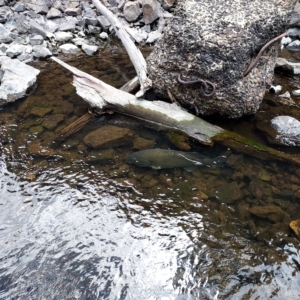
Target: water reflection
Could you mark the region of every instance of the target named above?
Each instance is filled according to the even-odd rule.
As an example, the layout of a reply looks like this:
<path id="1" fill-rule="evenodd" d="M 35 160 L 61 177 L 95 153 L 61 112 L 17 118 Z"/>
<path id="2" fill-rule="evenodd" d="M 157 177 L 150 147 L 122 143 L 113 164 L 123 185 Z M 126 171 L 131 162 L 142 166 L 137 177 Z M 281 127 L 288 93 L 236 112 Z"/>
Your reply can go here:
<path id="1" fill-rule="evenodd" d="M 149 147 L 174 148 L 163 133 L 144 128 L 132 120 L 115 116 L 102 117 L 94 120 L 81 131 L 60 144 L 53 142 L 60 130 L 86 112 L 87 108 L 71 86 L 69 74 L 54 64 L 46 63 L 35 94 L 0 110 L 1 159 L 0 165 L 0 299 L 161 299 L 165 300 L 202 299 L 300 299 L 300 276 L 299 241 L 288 225 L 291 220 L 300 219 L 300 173 L 297 167 L 272 162 L 268 164 L 222 148 L 207 148 L 197 145 L 192 149 L 210 157 L 221 155 L 228 157 L 226 166 L 222 168 L 202 167 L 190 173 L 182 169 L 155 170 L 128 165 L 125 161 L 125 156 L 138 148 L 137 143 L 148 143 Z M 100 77 L 112 75 L 115 86 L 119 86 L 132 77 L 133 69 L 124 65 L 125 55 L 117 45 L 112 52 L 88 61 L 80 60 L 70 62 L 83 70 L 94 69 L 94 75 Z M 132 129 L 134 143 L 105 151 L 91 149 L 83 143 L 84 137 L 92 131 L 108 124 Z M 112 156 L 104 163 L 98 158 L 98 153 Z M 267 206 L 270 212 L 263 211 Z"/>

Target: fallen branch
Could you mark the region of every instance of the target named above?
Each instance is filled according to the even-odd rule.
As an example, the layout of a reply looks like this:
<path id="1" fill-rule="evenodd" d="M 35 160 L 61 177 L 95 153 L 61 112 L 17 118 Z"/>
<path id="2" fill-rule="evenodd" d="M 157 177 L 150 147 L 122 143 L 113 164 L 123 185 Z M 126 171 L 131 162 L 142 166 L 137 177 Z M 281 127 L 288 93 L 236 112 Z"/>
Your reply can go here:
<path id="1" fill-rule="evenodd" d="M 147 73 L 147 64 L 140 50 L 136 47 L 134 43 L 130 38 L 123 26 L 114 15 L 111 11 L 110 11 L 98 0 L 93 0 L 92 2 L 102 15 L 106 17 L 110 22 L 114 28 L 117 35 L 122 42 L 130 58 L 130 59 L 134 66 L 138 77 L 140 82 L 141 90 L 135 95 L 138 97 L 142 97 L 148 89 L 152 88 L 152 81 L 148 78 Z"/>
<path id="2" fill-rule="evenodd" d="M 155 101 L 151 102 L 143 99 L 138 100 L 136 97 L 126 92 L 116 89 L 100 80 L 65 63 L 57 58 L 53 57 L 51 58 L 63 66 L 74 74 L 74 79 L 73 84 L 76 88 L 77 94 L 79 95 L 93 107 L 102 110 L 107 109 L 145 121 L 154 125 L 159 128 L 163 128 L 175 130 L 185 133 L 187 136 L 207 145 L 211 145 L 216 142 L 235 150 L 263 160 L 277 160 L 296 164 L 300 166 L 300 157 L 284 153 L 255 142 L 211 124 L 189 113 L 174 103 L 170 104 L 162 101 Z"/>

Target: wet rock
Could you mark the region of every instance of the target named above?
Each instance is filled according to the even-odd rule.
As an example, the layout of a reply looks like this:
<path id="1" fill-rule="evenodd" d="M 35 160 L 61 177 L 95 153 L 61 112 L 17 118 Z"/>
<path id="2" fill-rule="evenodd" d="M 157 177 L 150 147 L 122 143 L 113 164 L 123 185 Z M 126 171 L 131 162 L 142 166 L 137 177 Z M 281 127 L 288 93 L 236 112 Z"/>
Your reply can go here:
<path id="1" fill-rule="evenodd" d="M 218 199 L 221 203 L 223 202 L 227 204 L 230 204 L 242 199 L 243 198 L 243 194 L 240 188 L 237 183 L 238 182 L 232 182 L 228 184 L 221 186 L 218 190 L 216 195 Z"/>
<path id="2" fill-rule="evenodd" d="M 80 52 L 80 50 L 76 45 L 72 44 L 64 44 L 60 46 L 59 45 L 59 49 L 65 54 L 71 54 L 78 55 Z"/>
<path id="3" fill-rule="evenodd" d="M 271 206 L 254 206 L 250 208 L 249 207 L 249 212 L 254 215 L 258 217 L 263 218 L 276 223 L 276 222 L 280 222 L 290 217 L 279 207 L 270 205 Z"/>
<path id="4" fill-rule="evenodd" d="M 160 17 L 161 13 L 161 8 L 159 2 L 155 0 L 143 0 L 142 4 L 142 8 L 143 16 L 145 24 L 150 24 L 152 23 Z"/>
<path id="5" fill-rule="evenodd" d="M 195 104 L 200 114 L 210 115 L 215 113 L 234 118 L 247 114 L 251 114 L 257 111 L 265 93 L 266 85 L 271 84 L 274 70 L 274 61 L 277 55 L 278 44 L 271 46 L 264 54 L 258 65 L 245 77 L 244 74 L 248 67 L 252 56 L 266 43 L 286 31 L 286 25 L 293 7 L 292 1 L 280 2 L 273 0 L 264 1 L 256 0 L 249 1 L 237 0 L 231 1 L 230 5 L 217 5 L 213 2 L 202 0 L 196 1 L 189 0 L 185 1 L 179 1 L 175 9 L 174 18 L 165 27 L 164 34 L 157 42 L 153 50 L 147 59 L 149 76 L 153 81 L 154 91 L 158 97 L 167 98 L 169 89 L 180 104 L 191 109 Z M 216 84 L 216 92 L 208 99 L 201 89 L 201 85 L 187 85 L 178 83 L 178 73 L 182 74 L 183 80 L 189 81 L 198 80 L 204 78 Z M 209 94 L 214 91 L 213 84 L 206 94 Z"/>
<path id="6" fill-rule="evenodd" d="M 271 124 L 274 129 L 276 130 L 277 134 L 275 137 L 276 140 L 285 145 L 290 146 L 295 146 L 300 145 L 300 122 L 296 119 L 292 117 L 288 116 L 277 116 L 271 120 Z"/>
<path id="7" fill-rule="evenodd" d="M 138 1 L 128 1 L 124 6 L 123 11 L 125 19 L 129 22 L 133 22 L 137 20 L 141 13 L 140 4 Z"/>
<path id="8" fill-rule="evenodd" d="M 100 128 L 88 134 L 84 139 L 84 143 L 88 146 L 95 149 L 107 148 L 111 148 L 118 147 L 130 144 L 132 141 L 133 137 L 133 133 L 130 129 L 113 126 L 108 125 Z"/>
<path id="9" fill-rule="evenodd" d="M 28 149 L 31 155 L 40 156 L 53 156 L 55 155 L 55 151 L 52 149 L 46 147 L 42 145 L 38 142 L 33 142 L 29 144 Z"/>
<path id="10" fill-rule="evenodd" d="M 293 230 L 297 237 L 300 237 L 300 220 L 298 219 L 299 220 L 295 220 L 291 221 L 289 225 L 292 230 Z"/>
<path id="11" fill-rule="evenodd" d="M 29 117 L 40 117 L 40 118 L 44 117 L 49 114 L 53 111 L 53 108 L 47 107 L 49 108 L 43 107 L 34 107 L 31 111 Z"/>
<path id="12" fill-rule="evenodd" d="M 65 116 L 64 114 L 55 114 L 47 116 L 46 117 L 44 121 L 43 121 L 41 125 L 46 128 L 46 129 L 51 130 L 55 129 L 58 125 L 58 124 L 64 120 Z"/>
<path id="13" fill-rule="evenodd" d="M 283 58 L 277 58 L 275 68 L 276 69 L 286 72 L 290 74 L 296 75 L 300 74 L 300 63 L 294 63 L 290 62 Z"/>
<path id="14" fill-rule="evenodd" d="M 96 46 L 83 44 L 81 48 L 82 48 L 82 49 L 86 54 L 91 56 L 92 55 L 93 55 L 98 51 L 98 47 Z"/>
<path id="15" fill-rule="evenodd" d="M 261 169 L 258 173 L 258 178 L 262 180 L 262 181 L 266 181 L 267 182 L 271 181 L 271 177 L 267 170 L 263 169 Z"/>
<path id="16" fill-rule="evenodd" d="M 39 45 L 35 45 L 34 47 L 33 45 L 33 53 L 34 57 L 42 59 L 48 58 L 48 57 L 52 56 L 52 55 L 51 51 L 47 48 L 43 46 Z"/>
<path id="17" fill-rule="evenodd" d="M 2 79 L 0 87 L 0 106 L 8 102 L 12 102 L 26 95 L 27 91 L 31 86 L 35 84 L 38 75 L 40 71 L 34 68 L 23 63 L 16 59 L 12 59 L 8 57 L 0 56 L 0 61 L 1 69 L 4 73 Z"/>
<path id="18" fill-rule="evenodd" d="M 167 131 L 166 136 L 170 142 L 176 146 L 178 148 L 182 150 L 189 151 L 191 148 L 190 143 L 189 145 L 188 140 L 186 136 L 180 133 L 176 132 L 168 132 Z"/>
<path id="19" fill-rule="evenodd" d="M 103 149 L 101 150 L 95 150 L 91 151 L 89 155 L 87 156 L 86 161 L 88 163 L 96 164 L 101 165 L 106 165 L 110 164 L 110 165 L 115 163 L 117 156 L 118 158 L 118 153 L 113 149 Z"/>
<path id="20" fill-rule="evenodd" d="M 138 136 L 139 137 L 135 137 L 133 143 L 133 149 L 138 150 L 142 150 L 154 148 L 155 144 L 155 140 L 150 139 L 146 139 Z"/>
<path id="21" fill-rule="evenodd" d="M 44 132 L 45 130 L 43 126 L 33 126 L 29 128 L 29 133 L 33 134 L 37 136 L 38 136 Z"/>

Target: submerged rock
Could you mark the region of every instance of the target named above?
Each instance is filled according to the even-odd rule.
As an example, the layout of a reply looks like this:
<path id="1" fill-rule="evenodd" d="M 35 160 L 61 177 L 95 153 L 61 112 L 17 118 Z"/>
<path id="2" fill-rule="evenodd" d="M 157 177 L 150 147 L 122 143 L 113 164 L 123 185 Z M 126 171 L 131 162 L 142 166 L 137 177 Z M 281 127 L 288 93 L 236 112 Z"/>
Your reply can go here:
<path id="1" fill-rule="evenodd" d="M 280 207 L 272 205 L 268 206 L 254 206 L 250 208 L 249 207 L 249 212 L 253 214 L 258 217 L 266 219 L 273 222 L 280 222 L 284 220 L 285 218 L 289 218 L 288 214 L 285 213 Z"/>
<path id="2" fill-rule="evenodd" d="M 1 80 L 0 91 L 0 105 L 6 104 L 6 103 L 14 101 L 25 96 L 29 88 L 34 85 L 37 79 L 37 75 L 41 72 L 40 71 L 19 61 L 18 59 L 13 59 L 4 56 L 0 56 L 0 64 L 3 75 Z"/>
<path id="3" fill-rule="evenodd" d="M 133 136 L 133 132 L 129 129 L 128 128 L 124 128 L 108 125 L 109 126 L 104 126 L 88 134 L 84 139 L 84 143 L 88 146 L 94 149 L 111 148 L 113 148 L 123 146 L 132 143 Z"/>

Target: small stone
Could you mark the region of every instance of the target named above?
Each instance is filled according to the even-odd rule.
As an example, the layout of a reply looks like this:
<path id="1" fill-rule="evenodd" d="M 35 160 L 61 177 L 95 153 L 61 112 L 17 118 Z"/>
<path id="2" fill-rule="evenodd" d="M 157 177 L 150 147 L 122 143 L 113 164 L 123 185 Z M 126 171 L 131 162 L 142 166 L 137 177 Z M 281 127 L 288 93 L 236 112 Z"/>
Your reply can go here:
<path id="1" fill-rule="evenodd" d="M 283 45 L 287 45 L 291 43 L 292 41 L 293 40 L 289 37 L 283 37 L 281 41 L 282 46 Z"/>
<path id="2" fill-rule="evenodd" d="M 99 36 L 101 39 L 105 40 L 109 38 L 108 34 L 106 32 L 102 32 Z"/>
<path id="3" fill-rule="evenodd" d="M 290 62 L 283 58 L 277 58 L 276 62 L 275 69 L 278 69 L 294 75 L 296 75 L 300 74 L 300 63 L 294 63 Z"/>
<path id="4" fill-rule="evenodd" d="M 30 38 L 30 44 L 34 46 L 35 45 L 39 45 L 43 44 L 44 40 L 44 38 L 40 35 L 36 35 Z"/>
<path id="5" fill-rule="evenodd" d="M 88 40 L 87 40 L 83 38 L 77 37 L 79 38 L 76 38 L 72 39 L 72 43 L 73 43 L 77 46 L 81 46 L 85 44 L 88 44 Z"/>
<path id="6" fill-rule="evenodd" d="M 154 148 L 155 144 L 155 140 L 150 139 L 146 139 L 138 136 L 139 137 L 135 137 L 133 143 L 133 149 L 138 150 L 142 150 Z"/>
<path id="7" fill-rule="evenodd" d="M 127 21 L 129 22 L 133 22 L 137 20 L 141 13 L 140 4 L 138 1 L 127 1 L 123 9 L 124 16 Z"/>
<path id="8" fill-rule="evenodd" d="M 34 57 L 39 58 L 47 58 L 51 56 L 52 56 L 52 55 L 51 51 L 47 48 L 43 46 L 39 45 L 35 45 L 34 47 L 33 45 Z"/>
<path id="9" fill-rule="evenodd" d="M 10 31 L 5 28 L 4 25 L 0 24 L 0 42 L 3 43 L 9 43 L 13 41 L 13 39 L 10 35 Z"/>
<path id="10" fill-rule="evenodd" d="M 32 34 L 36 34 L 40 35 L 44 38 L 46 38 L 46 32 L 41 25 L 36 22 L 35 20 L 31 19 L 30 22 L 30 31 Z"/>
<path id="11" fill-rule="evenodd" d="M 11 45 L 6 51 L 6 54 L 7 56 L 12 58 L 16 57 L 21 54 L 26 50 L 26 46 L 24 45 L 15 44 Z"/>
<path id="12" fill-rule="evenodd" d="M 48 114 L 50 114 L 53 110 L 53 108 L 36 107 L 33 107 L 29 115 L 31 117 L 40 117 L 40 118 L 44 117 Z"/>
<path id="13" fill-rule="evenodd" d="M 83 44 L 82 46 L 82 50 L 88 55 L 93 55 L 98 51 L 98 47 L 96 46 Z"/>
<path id="14" fill-rule="evenodd" d="M 129 129 L 127 128 L 123 128 L 115 126 L 107 125 L 92 132 L 85 136 L 84 141 L 85 144 L 90 147 L 96 149 L 109 148 L 113 148 L 122 146 L 130 144 L 132 141 L 133 136 L 133 132 Z"/>
<path id="15" fill-rule="evenodd" d="M 296 40 L 292 42 L 286 46 L 286 49 L 290 51 L 300 51 L 300 41 L 298 40 Z"/>
<path id="16" fill-rule="evenodd" d="M 110 149 L 95 150 L 91 151 L 86 160 L 87 163 L 89 163 L 101 165 L 108 165 L 115 163 L 118 154 L 115 150 L 110 148 Z"/>
<path id="17" fill-rule="evenodd" d="M 102 16 L 98 16 L 97 18 L 99 22 L 101 27 L 104 31 L 108 31 L 108 30 L 111 25 L 108 19 L 105 17 L 101 15 Z"/>
<path id="18" fill-rule="evenodd" d="M 270 91 L 276 94 L 280 93 L 282 90 L 282 86 L 278 85 L 274 86 L 272 86 L 270 87 Z"/>
<path id="19" fill-rule="evenodd" d="M 150 32 L 147 41 L 146 39 L 146 43 L 151 44 L 157 41 L 162 35 L 163 34 L 157 31 L 152 31 L 154 32 Z"/>
<path id="20" fill-rule="evenodd" d="M 238 185 L 237 182 L 234 181 L 226 185 L 221 186 L 218 190 L 217 194 L 216 195 L 217 199 L 221 202 L 223 202 L 227 204 L 233 203 L 243 198 L 243 194 Z"/>
<path id="21" fill-rule="evenodd" d="M 53 7 L 50 7 L 52 8 L 48 11 L 47 16 L 48 19 L 59 18 L 62 16 L 62 13 L 60 12 L 61 11 Z"/>
<path id="22" fill-rule="evenodd" d="M 75 17 L 80 15 L 81 14 L 81 10 L 78 6 L 77 8 L 68 8 L 65 10 L 65 14 L 68 16 L 73 16 Z"/>
<path id="23" fill-rule="evenodd" d="M 142 6 L 143 16 L 145 23 L 146 24 L 150 24 L 160 17 L 161 13 L 161 8 L 159 3 L 155 0 L 143 0 Z"/>
<path id="24" fill-rule="evenodd" d="M 290 93 L 295 97 L 300 97 L 300 89 L 296 90 L 295 90 Z"/>
<path id="25" fill-rule="evenodd" d="M 275 138 L 279 140 L 284 144 L 290 146 L 295 146 L 300 144 L 300 122 L 296 119 L 292 117 L 288 116 L 277 116 L 271 120 L 271 124 L 274 129 L 279 133 Z"/>
<path id="26" fill-rule="evenodd" d="M 64 44 L 59 47 L 59 49 L 65 54 L 71 54 L 78 55 L 80 52 L 80 50 L 76 45 L 72 44 Z"/>
<path id="27" fill-rule="evenodd" d="M 14 11 L 17 12 L 21 12 L 25 11 L 25 4 L 21 2 L 17 2 L 14 7 Z"/>
<path id="28" fill-rule="evenodd" d="M 61 42 L 65 42 L 71 40 L 73 38 L 73 34 L 69 32 L 58 31 L 60 32 L 55 32 L 54 34 L 56 41 Z"/>

